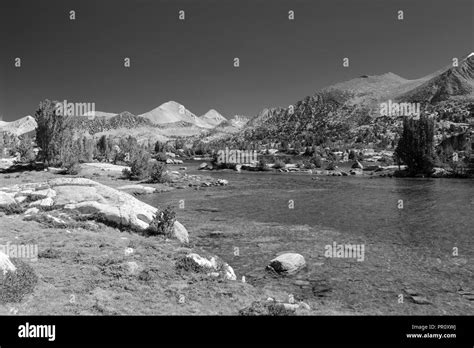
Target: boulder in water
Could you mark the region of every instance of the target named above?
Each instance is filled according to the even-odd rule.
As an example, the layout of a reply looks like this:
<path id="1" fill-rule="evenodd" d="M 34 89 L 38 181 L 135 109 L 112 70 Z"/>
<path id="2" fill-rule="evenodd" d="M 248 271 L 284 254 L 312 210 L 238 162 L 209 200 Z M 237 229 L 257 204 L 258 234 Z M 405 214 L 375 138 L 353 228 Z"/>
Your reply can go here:
<path id="1" fill-rule="evenodd" d="M 186 229 L 180 222 L 176 221 L 175 220 L 173 232 L 173 236 L 177 239 L 182 243 L 189 243 L 189 235 L 187 230 Z"/>
<path id="2" fill-rule="evenodd" d="M 272 270 L 279 274 L 293 274 L 304 268 L 306 264 L 303 256 L 299 254 L 295 253 L 286 253 L 281 255 L 270 261 L 270 263 L 267 267 L 267 269 Z"/>

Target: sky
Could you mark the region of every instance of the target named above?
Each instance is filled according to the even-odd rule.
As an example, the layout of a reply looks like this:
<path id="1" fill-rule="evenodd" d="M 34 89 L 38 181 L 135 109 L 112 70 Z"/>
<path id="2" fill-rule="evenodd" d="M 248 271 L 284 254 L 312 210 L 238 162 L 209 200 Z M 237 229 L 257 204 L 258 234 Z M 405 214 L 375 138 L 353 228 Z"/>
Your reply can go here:
<path id="1" fill-rule="evenodd" d="M 213 108 L 225 116 L 241 115 L 254 116 L 266 107 L 287 106 L 332 84 L 363 75 L 374 75 L 392 72 L 408 79 L 415 79 L 433 72 L 451 63 L 453 58 L 466 55 L 474 50 L 474 0 L 465 0 L 195 0 L 0 0 L 0 114 L 5 122 L 34 114 L 40 101 L 46 98 L 59 101 L 95 103 L 96 110 L 115 113 L 126 111 L 139 115 L 171 100 L 181 103 L 198 116 Z M 178 10 L 185 10 L 185 21 L 178 20 Z M 70 10 L 75 10 L 76 20 L 70 20 Z M 349 58 L 349 67 L 342 66 L 344 57 Z M 15 67 L 15 58 L 21 58 L 21 67 Z M 294 11 L 294 21 L 287 18 L 290 10 Z M 124 67 L 124 60 L 130 57 L 130 67 Z M 403 11 L 404 20 L 397 19 L 399 10 Z M 234 67 L 234 58 L 239 58 L 240 67 Z"/>

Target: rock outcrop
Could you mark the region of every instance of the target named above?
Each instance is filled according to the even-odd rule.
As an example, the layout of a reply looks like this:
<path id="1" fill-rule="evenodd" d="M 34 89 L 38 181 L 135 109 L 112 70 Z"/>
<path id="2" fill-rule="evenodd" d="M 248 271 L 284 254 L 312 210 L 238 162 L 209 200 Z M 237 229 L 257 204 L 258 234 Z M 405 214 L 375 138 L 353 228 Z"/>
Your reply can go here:
<path id="1" fill-rule="evenodd" d="M 108 222 L 140 231 L 147 229 L 157 213 L 158 209 L 147 204 L 126 193 L 85 178 L 56 178 L 46 182 L 14 185 L 16 186 L 0 188 L 0 205 L 21 204 L 28 208 L 32 207 L 54 209 L 62 209 L 66 211 L 73 211 L 83 214 L 94 214 Z M 175 234 L 180 241 L 188 241 L 187 230 L 178 222 L 175 226 Z"/>

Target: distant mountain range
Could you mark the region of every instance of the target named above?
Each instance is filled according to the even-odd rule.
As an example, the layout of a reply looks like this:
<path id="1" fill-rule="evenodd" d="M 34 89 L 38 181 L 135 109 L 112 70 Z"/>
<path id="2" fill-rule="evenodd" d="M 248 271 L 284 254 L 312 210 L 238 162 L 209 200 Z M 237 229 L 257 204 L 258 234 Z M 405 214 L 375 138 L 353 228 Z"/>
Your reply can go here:
<path id="1" fill-rule="evenodd" d="M 137 116 L 128 112 L 116 113 L 97 111 L 73 118 L 74 126 L 79 130 L 93 135 L 97 134 L 134 135 L 144 139 L 149 138 L 164 140 L 174 137 L 190 137 L 208 141 L 216 141 L 237 140 L 247 142 L 266 140 L 275 141 L 286 140 L 290 141 L 299 140 L 305 141 L 323 137 L 334 139 L 350 136 L 360 137 L 361 131 L 366 139 L 378 131 L 375 123 L 382 119 L 393 127 L 394 120 L 388 121 L 380 115 L 380 104 L 388 101 L 420 103 L 424 112 L 428 111 L 437 115 L 460 114 L 463 120 L 472 119 L 474 100 L 474 52 L 459 60 L 458 66 L 449 65 L 433 73 L 418 79 L 409 80 L 392 73 L 372 76 L 366 75 L 333 85 L 316 92 L 313 96 L 308 96 L 289 107 L 266 108 L 253 118 L 238 115 L 228 119 L 212 108 L 199 118 L 183 105 L 174 101 L 169 101 L 147 112 Z M 37 124 L 32 116 L 28 116 L 12 122 L 0 122 L 0 131 L 18 135 L 33 131 Z"/>
<path id="2" fill-rule="evenodd" d="M 234 132 L 245 126 L 248 118 L 241 116 L 236 116 L 232 119 L 228 120 L 213 108 L 203 115 L 199 117 L 194 114 L 181 104 L 173 101 L 169 101 L 146 113 L 136 116 L 127 111 L 122 112 L 118 114 L 100 111 L 87 112 L 81 116 L 71 118 L 74 128 L 89 135 L 113 133 L 114 134 L 123 134 L 126 129 L 129 135 L 139 135 L 143 138 L 145 135 L 162 140 L 166 140 L 170 137 L 182 136 L 186 137 L 199 135 L 210 131 L 219 127 L 226 130 L 225 132 Z M 0 121 L 0 132 L 6 132 L 17 136 L 32 131 L 36 128 L 36 122 L 33 117 L 28 116 L 13 122 L 6 122 Z"/>
<path id="3" fill-rule="evenodd" d="M 332 85 L 317 92 L 312 96 L 307 97 L 286 108 L 277 107 L 264 109 L 243 128 L 240 132 L 225 140 L 237 143 L 268 142 L 278 142 L 283 140 L 291 142 L 316 143 L 323 139 L 331 139 L 335 141 L 346 140 L 355 142 L 358 138 L 365 142 L 369 142 L 373 139 L 383 139 L 382 133 L 389 134 L 387 141 L 394 140 L 393 131 L 401 126 L 401 121 L 394 118 L 387 120 L 380 112 L 381 103 L 391 101 L 401 103 L 420 103 L 423 112 L 432 114 L 439 118 L 472 121 L 474 116 L 474 52 L 459 60 L 458 66 L 449 65 L 431 74 L 415 80 L 409 80 L 392 73 L 375 76 L 364 75 L 354 79 Z"/>

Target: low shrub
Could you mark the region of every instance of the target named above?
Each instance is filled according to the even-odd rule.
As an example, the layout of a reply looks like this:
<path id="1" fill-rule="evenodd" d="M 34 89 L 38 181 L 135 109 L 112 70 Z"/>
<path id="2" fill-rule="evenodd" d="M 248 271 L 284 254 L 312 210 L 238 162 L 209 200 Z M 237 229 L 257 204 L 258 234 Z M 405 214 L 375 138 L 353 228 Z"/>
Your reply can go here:
<path id="1" fill-rule="evenodd" d="M 171 236 L 174 230 L 174 224 L 176 220 L 176 214 L 173 209 L 169 206 L 162 211 L 156 214 L 153 220 L 149 225 L 147 230 L 147 234 L 152 235 L 163 235 L 167 237 Z"/>
<path id="2" fill-rule="evenodd" d="M 163 152 L 158 152 L 154 157 L 157 161 L 166 162 L 167 158 L 166 154 Z"/>
<path id="3" fill-rule="evenodd" d="M 313 165 L 317 168 L 321 168 L 322 164 L 322 162 L 321 157 L 317 155 L 313 155 L 309 161 L 310 163 L 315 164 Z"/>
<path id="4" fill-rule="evenodd" d="M 306 169 L 315 169 L 316 167 L 317 166 L 313 163 L 307 160 L 306 160 L 304 161 L 303 162 L 303 168 Z"/>
<path id="5" fill-rule="evenodd" d="M 257 165 L 257 169 L 260 171 L 267 171 L 268 169 L 267 163 L 265 159 L 261 158 Z"/>
<path id="6" fill-rule="evenodd" d="M 336 166 L 334 162 L 330 162 L 326 168 L 326 170 L 335 170 L 336 168 Z"/>
<path id="7" fill-rule="evenodd" d="M 71 161 L 65 165 L 65 174 L 73 175 L 77 175 L 79 173 L 80 169 L 80 165 L 78 161 Z"/>
<path id="8" fill-rule="evenodd" d="M 198 264 L 192 259 L 188 257 L 184 256 L 182 256 L 176 261 L 175 265 L 178 270 L 183 270 L 189 272 L 187 271 L 198 273 L 202 273 L 206 272 L 206 269 Z"/>
<path id="9" fill-rule="evenodd" d="M 165 164 L 161 162 L 155 162 L 150 166 L 149 171 L 149 178 L 150 176 L 149 182 L 152 183 L 162 183 L 167 182 L 169 181 L 169 177 L 166 173 L 166 164 Z"/>
<path id="10" fill-rule="evenodd" d="M 130 180 L 140 180 L 144 178 L 148 175 L 150 166 L 149 163 L 150 157 L 149 153 L 144 150 L 140 149 L 133 152 L 131 156 L 130 169 L 125 168 L 122 172 L 124 177 Z"/>
<path id="11" fill-rule="evenodd" d="M 0 206 L 0 212 L 2 212 L 6 214 L 7 215 L 12 215 L 21 214 L 25 212 L 25 208 L 23 208 L 20 204 L 16 203 L 12 204 L 3 206 Z"/>
<path id="12" fill-rule="evenodd" d="M 285 163 L 283 161 L 279 160 L 278 160 L 276 161 L 275 162 L 273 168 L 278 169 L 286 168 L 285 167 Z"/>

